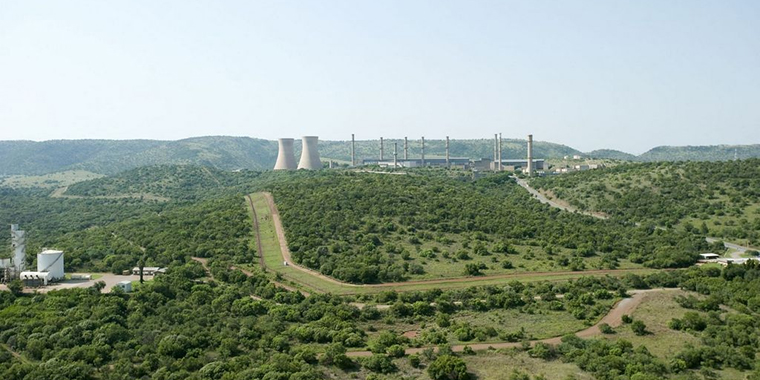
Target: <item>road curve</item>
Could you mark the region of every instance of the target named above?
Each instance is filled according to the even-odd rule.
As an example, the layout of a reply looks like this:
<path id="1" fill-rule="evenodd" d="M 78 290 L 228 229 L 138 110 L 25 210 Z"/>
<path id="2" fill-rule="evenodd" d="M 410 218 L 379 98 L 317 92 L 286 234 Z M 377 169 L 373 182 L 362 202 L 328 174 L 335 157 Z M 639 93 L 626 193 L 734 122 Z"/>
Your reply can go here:
<path id="1" fill-rule="evenodd" d="M 609 217 L 603 213 L 597 212 L 581 211 L 574 207 L 556 202 L 549 199 L 543 194 L 530 186 L 526 181 L 515 176 L 513 177 L 519 185 L 525 189 L 538 200 L 551 206 L 565 211 L 582 213 L 582 214 L 600 219 L 608 219 Z M 737 259 L 742 258 L 742 254 L 748 250 L 757 250 L 756 248 L 748 247 L 735 244 L 734 243 L 724 242 L 724 247 L 735 250 L 731 255 L 732 258 Z M 710 237 L 706 237 L 705 240 L 710 243 L 713 243 L 721 240 L 721 239 Z M 658 229 L 666 229 L 663 227 L 657 226 Z"/>
<path id="2" fill-rule="evenodd" d="M 623 299 L 614 305 L 610 312 L 594 325 L 583 330 L 576 332 L 575 335 L 581 338 L 588 338 L 600 335 L 602 334 L 599 327 L 603 322 L 613 327 L 619 327 L 622 323 L 622 316 L 633 312 L 641 303 L 648 293 L 681 290 L 673 288 L 656 288 L 658 289 L 636 290 L 630 291 L 631 297 Z M 522 342 L 495 342 L 493 343 L 480 343 L 455 345 L 451 347 L 453 352 L 463 352 L 465 345 L 476 351 L 492 348 L 497 349 L 518 347 L 522 346 Z M 538 340 L 533 340 L 529 342 L 532 345 L 539 343 L 545 343 L 555 345 L 561 343 L 562 336 L 555 337 Z M 373 355 L 371 351 L 351 351 L 346 353 L 348 357 L 365 357 Z M 404 351 L 407 355 L 419 353 L 428 348 L 433 348 L 437 351 L 437 347 L 429 346 L 430 347 L 409 348 Z"/>
<path id="3" fill-rule="evenodd" d="M 283 261 L 287 261 L 289 267 L 338 285 L 355 288 L 403 288 L 404 286 L 424 284 L 440 284 L 470 282 L 474 285 L 481 281 L 496 279 L 516 279 L 539 276 L 546 277 L 561 277 L 569 275 L 600 275 L 622 273 L 633 273 L 638 270 L 598 270 L 547 272 L 527 272 L 500 274 L 495 275 L 471 277 L 464 277 L 397 282 L 374 284 L 355 284 L 343 282 L 298 264 L 293 261 L 290 253 L 279 213 L 271 193 L 265 192 L 261 192 L 268 204 L 281 250 Z M 258 220 L 253 224 L 259 241 L 259 233 Z M 248 197 L 251 209 L 253 209 L 252 199 Z M 263 255 L 260 255 L 260 260 L 263 260 Z M 254 218 L 256 218 L 255 211 L 254 212 Z"/>

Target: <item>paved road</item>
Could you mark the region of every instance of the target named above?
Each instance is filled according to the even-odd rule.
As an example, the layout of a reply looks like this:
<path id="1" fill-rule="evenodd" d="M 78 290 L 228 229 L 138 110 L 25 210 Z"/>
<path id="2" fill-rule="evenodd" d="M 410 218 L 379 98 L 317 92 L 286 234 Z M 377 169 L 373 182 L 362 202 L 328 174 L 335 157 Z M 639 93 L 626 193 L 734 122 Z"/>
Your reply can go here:
<path id="1" fill-rule="evenodd" d="M 51 284 L 45 287 L 35 288 L 25 288 L 23 293 L 32 293 L 36 292 L 41 293 L 46 293 L 53 290 L 69 289 L 74 288 L 86 288 L 92 286 L 98 281 L 102 281 L 106 283 L 106 285 L 102 292 L 110 292 L 120 281 L 139 281 L 139 275 L 130 275 L 126 276 L 109 273 L 97 273 L 95 274 L 103 276 L 95 280 L 67 280 L 60 282 Z M 3 285 L 0 285 L 0 290 L 7 290 L 7 286 Z M 144 276 L 144 280 L 150 280 L 153 276 Z"/>

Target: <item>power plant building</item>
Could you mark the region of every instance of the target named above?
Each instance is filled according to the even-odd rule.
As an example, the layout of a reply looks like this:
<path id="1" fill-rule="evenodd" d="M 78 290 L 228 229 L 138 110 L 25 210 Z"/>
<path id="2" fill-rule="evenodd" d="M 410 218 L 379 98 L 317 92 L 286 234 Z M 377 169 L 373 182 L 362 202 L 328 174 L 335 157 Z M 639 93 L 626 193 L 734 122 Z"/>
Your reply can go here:
<path id="1" fill-rule="evenodd" d="M 302 136 L 302 148 L 301 157 L 298 165 L 298 169 L 316 170 L 322 168 L 322 164 L 320 158 L 318 150 L 318 136 Z"/>
<path id="2" fill-rule="evenodd" d="M 294 138 L 279 138 L 278 143 L 279 147 L 277 159 L 274 170 L 293 170 L 297 169 L 297 165 L 295 160 L 294 147 Z"/>
<path id="3" fill-rule="evenodd" d="M 20 279 L 26 282 L 42 282 L 43 285 L 47 285 L 50 282 L 63 280 L 65 275 L 64 270 L 64 255 L 63 251 L 55 250 L 45 250 L 37 255 L 37 271 L 24 271 L 20 273 Z"/>

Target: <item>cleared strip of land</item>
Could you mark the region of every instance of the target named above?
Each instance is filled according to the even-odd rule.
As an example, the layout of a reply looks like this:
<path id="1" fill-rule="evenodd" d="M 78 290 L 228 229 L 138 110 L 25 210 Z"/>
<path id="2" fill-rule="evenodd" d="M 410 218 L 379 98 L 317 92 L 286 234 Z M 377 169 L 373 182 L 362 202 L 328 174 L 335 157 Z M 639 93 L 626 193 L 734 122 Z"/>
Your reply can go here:
<path id="1" fill-rule="evenodd" d="M 313 292 L 341 294 L 360 294 L 375 293 L 388 290 L 402 291 L 418 291 L 438 288 L 443 289 L 461 288 L 476 286 L 502 284 L 515 279 L 524 282 L 543 281 L 561 281 L 586 276 L 620 276 L 630 273 L 644 274 L 656 271 L 651 269 L 600 270 L 554 272 L 527 272 L 486 276 L 449 278 L 445 279 L 410 281 L 403 282 L 361 285 L 345 283 L 294 263 L 287 248 L 287 242 L 277 209 L 271 194 L 261 192 L 247 196 L 247 202 L 252 219 L 257 247 L 260 257 L 259 262 L 263 267 L 280 275 L 294 285 L 306 291 Z"/>

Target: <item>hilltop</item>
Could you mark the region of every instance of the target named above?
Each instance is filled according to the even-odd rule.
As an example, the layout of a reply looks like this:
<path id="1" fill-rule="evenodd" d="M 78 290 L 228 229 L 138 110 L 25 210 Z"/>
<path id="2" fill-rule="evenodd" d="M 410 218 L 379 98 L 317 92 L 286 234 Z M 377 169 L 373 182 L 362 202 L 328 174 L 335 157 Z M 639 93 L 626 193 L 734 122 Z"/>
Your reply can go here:
<path id="1" fill-rule="evenodd" d="M 168 165 L 195 165 L 227 170 L 267 170 L 273 167 L 276 159 L 278 146 L 276 141 L 245 137 L 209 136 L 172 141 L 148 140 L 54 140 L 38 142 L 28 141 L 0 141 L 0 175 L 41 175 L 66 171 L 75 171 L 106 175 L 111 175 L 143 166 Z M 733 159 L 735 154 L 740 159 L 760 157 L 760 145 L 733 146 L 729 145 L 690 147 L 658 147 L 638 156 L 619 151 L 604 149 L 585 153 L 565 145 L 542 141 L 534 141 L 534 154 L 536 158 L 554 159 L 576 155 L 587 157 L 628 161 L 716 161 Z M 451 157 L 490 158 L 493 154 L 493 140 L 489 139 L 450 140 L 450 153 Z M 332 159 L 344 164 L 350 161 L 350 141 L 320 141 L 319 148 L 321 157 L 325 160 Z M 525 139 L 503 139 L 502 158 L 522 158 L 527 155 Z M 379 157 L 379 140 L 356 141 L 356 160 Z M 425 152 L 427 157 L 443 157 L 445 153 L 445 140 L 426 140 Z M 399 158 L 403 157 L 403 139 L 386 139 L 385 144 L 385 156 L 391 158 L 393 154 L 393 144 L 397 142 Z M 409 139 L 409 157 L 420 157 L 420 140 Z M 295 139 L 295 154 L 300 155 L 300 140 Z"/>

